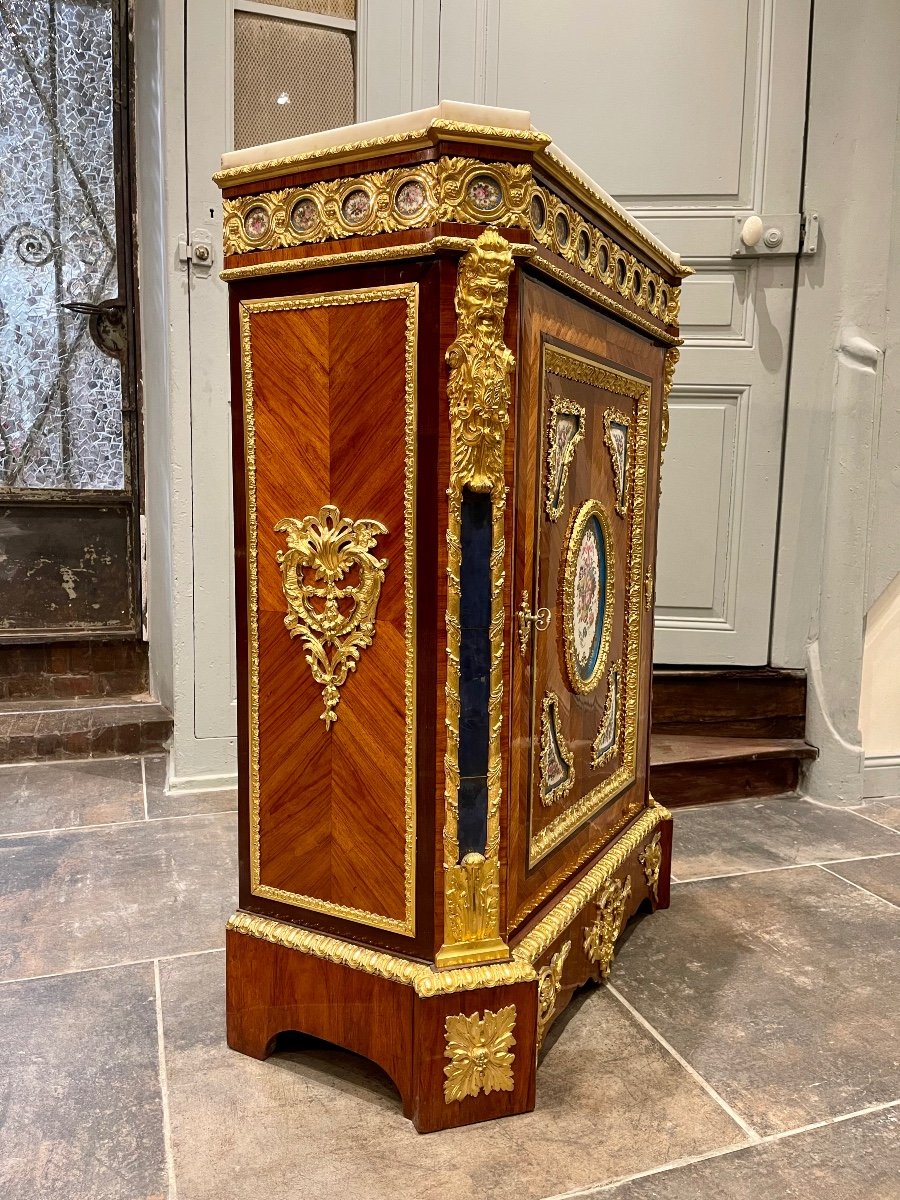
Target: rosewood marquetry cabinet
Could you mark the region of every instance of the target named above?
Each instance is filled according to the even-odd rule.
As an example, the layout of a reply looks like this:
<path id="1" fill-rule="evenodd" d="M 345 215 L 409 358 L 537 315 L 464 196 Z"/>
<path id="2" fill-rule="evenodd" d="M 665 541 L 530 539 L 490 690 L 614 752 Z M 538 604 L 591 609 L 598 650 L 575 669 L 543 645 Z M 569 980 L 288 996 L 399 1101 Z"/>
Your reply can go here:
<path id="1" fill-rule="evenodd" d="M 609 976 L 618 937 L 635 911 L 668 906 L 672 819 L 648 794 L 652 619 L 660 464 L 667 427 L 667 395 L 677 357 L 679 291 L 687 269 L 530 124 L 528 114 L 445 103 L 428 111 L 225 156 L 220 175 L 232 337 L 240 775 L 240 902 L 227 933 L 228 1043 L 244 1053 L 264 1058 L 284 1030 L 299 1030 L 369 1057 L 388 1072 L 418 1130 L 437 1130 L 531 1109 L 546 1031 L 580 985 Z"/>

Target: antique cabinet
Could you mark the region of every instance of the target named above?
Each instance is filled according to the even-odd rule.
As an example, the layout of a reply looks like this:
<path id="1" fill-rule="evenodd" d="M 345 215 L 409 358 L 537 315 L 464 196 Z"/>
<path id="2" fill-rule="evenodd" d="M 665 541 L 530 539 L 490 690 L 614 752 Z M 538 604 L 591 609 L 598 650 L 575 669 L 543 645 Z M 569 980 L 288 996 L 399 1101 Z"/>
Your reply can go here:
<path id="1" fill-rule="evenodd" d="M 240 901 L 227 933 L 228 1038 L 235 1049 L 264 1058 L 283 1030 L 299 1030 L 370 1057 L 395 1081 L 408 1117 L 424 1132 L 532 1109 L 542 1039 L 578 986 L 607 977 L 624 923 L 640 908 L 665 908 L 669 900 L 671 817 L 647 792 L 655 539 L 667 396 L 677 356 L 679 290 L 687 269 L 530 124 L 529 114 L 445 103 L 419 113 L 225 156 L 220 175 L 232 335 L 240 776 Z"/>

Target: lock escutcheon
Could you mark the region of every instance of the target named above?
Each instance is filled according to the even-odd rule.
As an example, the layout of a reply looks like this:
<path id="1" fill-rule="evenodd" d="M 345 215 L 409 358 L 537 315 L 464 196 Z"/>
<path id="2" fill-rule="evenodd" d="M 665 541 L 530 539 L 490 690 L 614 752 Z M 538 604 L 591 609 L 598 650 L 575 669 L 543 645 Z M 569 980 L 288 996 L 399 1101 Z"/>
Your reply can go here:
<path id="1" fill-rule="evenodd" d="M 551 611 L 545 607 L 541 607 L 534 612 L 530 611 L 529 595 L 527 591 L 523 591 L 521 603 L 518 612 L 518 627 L 520 650 L 523 658 L 527 652 L 531 626 L 540 631 L 545 631 L 549 626 L 552 616 Z"/>

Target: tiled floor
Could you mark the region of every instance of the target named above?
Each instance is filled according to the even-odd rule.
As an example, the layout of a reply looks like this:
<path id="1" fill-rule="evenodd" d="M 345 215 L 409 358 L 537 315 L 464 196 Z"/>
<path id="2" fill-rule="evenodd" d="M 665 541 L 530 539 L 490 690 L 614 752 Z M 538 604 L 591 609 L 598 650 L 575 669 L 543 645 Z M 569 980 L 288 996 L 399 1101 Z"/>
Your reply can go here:
<path id="1" fill-rule="evenodd" d="M 900 802 L 880 801 L 851 812 L 798 799 L 751 801 L 677 812 L 672 909 L 632 923 L 619 949 L 610 986 L 581 993 L 546 1038 L 534 1114 L 421 1138 L 403 1118 L 396 1093 L 381 1071 L 356 1057 L 297 1039 L 294 1047 L 262 1064 L 229 1051 L 224 1042 L 222 939 L 236 886 L 234 793 L 167 798 L 162 760 L 154 758 L 0 768 L 0 1190 L 3 1200 L 471 1200 L 538 1200 L 558 1196 L 739 1200 L 824 1197 L 834 1200 L 896 1200 L 900 1194 L 900 955 Z"/>

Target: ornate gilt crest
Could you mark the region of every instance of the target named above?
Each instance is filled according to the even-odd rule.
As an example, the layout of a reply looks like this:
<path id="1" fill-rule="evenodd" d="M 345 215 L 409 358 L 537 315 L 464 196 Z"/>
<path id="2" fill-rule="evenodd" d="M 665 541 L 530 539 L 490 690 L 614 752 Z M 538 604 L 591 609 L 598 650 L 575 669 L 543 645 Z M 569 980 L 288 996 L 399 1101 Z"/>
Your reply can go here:
<path id="1" fill-rule="evenodd" d="M 648 889 L 655 904 L 658 900 L 658 884 L 662 858 L 661 839 L 658 831 L 638 855 L 643 869 Z"/>
<path id="2" fill-rule="evenodd" d="M 631 894 L 631 881 L 629 876 L 623 881 L 611 879 L 597 899 L 597 913 L 595 921 L 584 930 L 584 947 L 587 957 L 598 965 L 601 981 L 609 977 L 616 943 L 624 923 L 627 902 Z"/>
<path id="3" fill-rule="evenodd" d="M 276 553 L 289 612 L 284 620 L 291 637 L 301 637 L 314 680 L 323 686 L 324 712 L 320 715 L 327 728 L 338 718 L 335 710 L 340 698 L 339 689 L 359 660 L 361 651 L 372 643 L 375 632 L 375 614 L 388 561 L 370 554 L 378 536 L 389 532 L 381 522 L 373 519 L 352 520 L 342 516 L 337 506 L 324 505 L 317 515 L 279 520 L 274 528 L 287 536 L 287 549 Z M 355 582 L 340 585 L 350 575 Z"/>
<path id="4" fill-rule="evenodd" d="M 509 1005 L 496 1013 L 486 1009 L 482 1020 L 478 1014 L 450 1016 L 445 1021 L 446 1050 L 444 1055 L 451 1060 L 445 1068 L 444 1096 L 446 1103 L 462 1101 L 467 1096 L 475 1097 L 482 1091 L 486 1094 L 496 1091 L 512 1091 L 514 1086 L 512 1065 L 515 1057 L 510 1048 L 516 1043 L 513 1034 L 516 1017 L 516 1005 Z"/>
<path id="5" fill-rule="evenodd" d="M 555 1009 L 556 999 L 561 990 L 564 963 L 571 948 L 571 941 L 567 941 L 551 959 L 549 964 L 541 968 L 538 974 L 538 1009 L 536 1051 L 539 1051 L 547 1028 Z"/>

